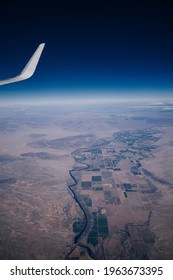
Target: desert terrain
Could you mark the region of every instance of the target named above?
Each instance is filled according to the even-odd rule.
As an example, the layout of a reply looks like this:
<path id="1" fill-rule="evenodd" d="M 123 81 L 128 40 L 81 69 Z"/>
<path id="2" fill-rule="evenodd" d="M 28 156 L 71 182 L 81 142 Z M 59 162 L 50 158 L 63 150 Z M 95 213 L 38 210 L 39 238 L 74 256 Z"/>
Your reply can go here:
<path id="1" fill-rule="evenodd" d="M 94 104 L 90 106 L 41 106 L 1 106 L 0 113 L 0 259 L 173 259 L 173 175 L 172 171 L 173 159 L 173 109 L 172 104 L 155 105 L 140 103 L 114 104 Z"/>

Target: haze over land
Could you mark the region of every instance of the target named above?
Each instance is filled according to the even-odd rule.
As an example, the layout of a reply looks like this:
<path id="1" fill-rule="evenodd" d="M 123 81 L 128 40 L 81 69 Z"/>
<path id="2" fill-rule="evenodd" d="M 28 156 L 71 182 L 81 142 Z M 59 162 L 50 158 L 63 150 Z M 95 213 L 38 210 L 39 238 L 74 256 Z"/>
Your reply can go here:
<path id="1" fill-rule="evenodd" d="M 172 165 L 173 151 L 172 147 L 173 125 L 173 104 L 158 100 L 158 102 L 118 102 L 78 105 L 23 105 L 1 105 L 0 116 L 0 208 L 1 212 L 0 221 L 0 259 L 59 259 L 70 258 L 119 259 L 172 259 L 173 235 L 172 219 L 173 207 L 173 186 Z"/>

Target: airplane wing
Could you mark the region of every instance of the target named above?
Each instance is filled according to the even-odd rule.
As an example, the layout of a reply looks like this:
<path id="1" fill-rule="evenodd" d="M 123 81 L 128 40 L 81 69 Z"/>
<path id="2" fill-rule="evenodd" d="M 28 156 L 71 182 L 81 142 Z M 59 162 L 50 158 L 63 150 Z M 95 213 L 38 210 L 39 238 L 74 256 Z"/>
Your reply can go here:
<path id="1" fill-rule="evenodd" d="M 41 43 L 43 44 L 40 44 L 34 53 L 31 58 L 26 65 L 21 73 L 15 77 L 3 80 L 0 80 L 0 85 L 4 85 L 10 83 L 12 83 L 24 80 L 30 78 L 34 73 L 36 68 L 42 52 L 45 45 L 45 43 Z"/>

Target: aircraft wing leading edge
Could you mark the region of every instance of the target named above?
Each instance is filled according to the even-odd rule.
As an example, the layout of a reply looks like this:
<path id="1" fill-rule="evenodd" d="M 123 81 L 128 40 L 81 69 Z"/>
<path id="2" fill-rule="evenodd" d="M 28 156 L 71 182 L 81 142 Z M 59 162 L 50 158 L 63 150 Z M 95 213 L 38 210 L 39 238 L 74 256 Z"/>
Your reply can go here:
<path id="1" fill-rule="evenodd" d="M 41 43 L 43 44 L 40 44 L 34 53 L 31 58 L 26 65 L 20 74 L 12 78 L 7 79 L 3 80 L 0 80 L 0 85 L 3 85 L 20 81 L 30 78 L 34 73 L 36 68 L 42 52 L 45 45 L 45 43 Z"/>

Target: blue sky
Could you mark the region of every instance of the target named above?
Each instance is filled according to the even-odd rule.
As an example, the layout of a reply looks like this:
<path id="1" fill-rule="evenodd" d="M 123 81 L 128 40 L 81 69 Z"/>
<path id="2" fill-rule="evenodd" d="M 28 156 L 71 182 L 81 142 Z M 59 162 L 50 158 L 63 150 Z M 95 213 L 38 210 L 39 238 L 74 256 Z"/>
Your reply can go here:
<path id="1" fill-rule="evenodd" d="M 39 43 L 46 42 L 45 48 L 35 74 L 31 79 L 18 83 L 0 87 L 0 100 L 5 98 L 34 97 L 43 98 L 48 95 L 56 98 L 80 96 L 82 91 L 86 98 L 91 96 L 100 97 L 113 96 L 113 97 L 125 95 L 129 97 L 140 96 L 170 96 L 173 92 L 173 20 L 170 6 L 167 1 L 98 1 L 27 1 L 7 1 L 1 5 L 0 15 L 1 33 L 0 58 L 1 63 L 0 78 L 6 78 L 18 74 L 37 47 Z"/>

